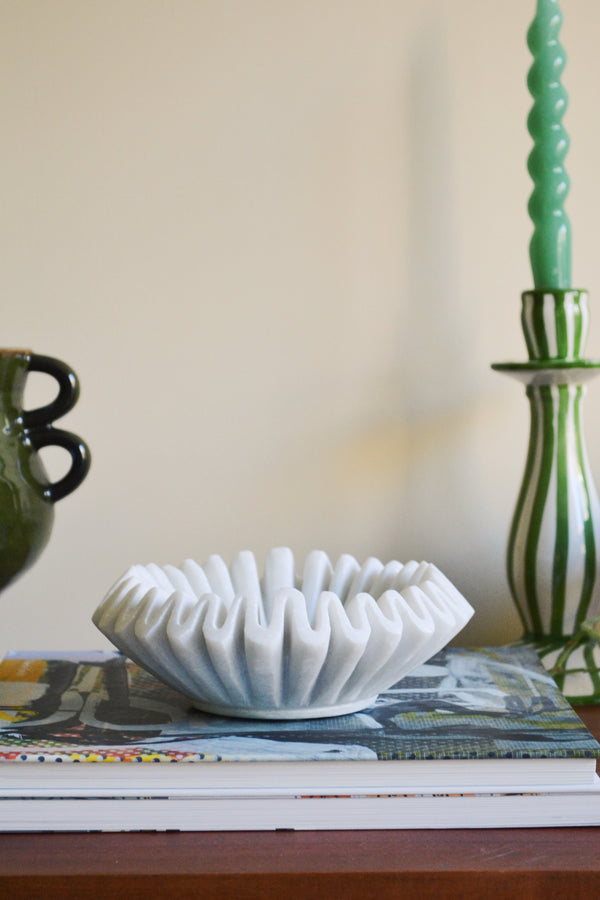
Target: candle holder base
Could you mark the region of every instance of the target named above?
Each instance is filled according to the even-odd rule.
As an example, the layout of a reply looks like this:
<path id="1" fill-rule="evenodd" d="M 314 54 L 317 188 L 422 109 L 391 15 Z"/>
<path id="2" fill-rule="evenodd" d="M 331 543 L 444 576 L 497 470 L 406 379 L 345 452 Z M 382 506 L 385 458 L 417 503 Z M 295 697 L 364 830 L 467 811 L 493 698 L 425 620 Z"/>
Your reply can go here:
<path id="1" fill-rule="evenodd" d="M 544 667 L 554 679 L 562 692 L 571 704 L 600 704 L 600 645 L 599 619 L 585 620 L 577 634 L 565 636 L 534 635 L 528 634 L 514 644 L 535 649 Z"/>

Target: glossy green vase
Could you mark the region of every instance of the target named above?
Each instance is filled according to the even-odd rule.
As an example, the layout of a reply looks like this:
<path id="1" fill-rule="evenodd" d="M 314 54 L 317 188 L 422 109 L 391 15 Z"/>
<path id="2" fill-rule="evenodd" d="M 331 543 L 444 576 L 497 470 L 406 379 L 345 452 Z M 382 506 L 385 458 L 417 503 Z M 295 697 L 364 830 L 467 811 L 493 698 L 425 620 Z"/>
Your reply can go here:
<path id="1" fill-rule="evenodd" d="M 54 504 L 77 488 L 89 471 L 90 455 L 87 446 L 77 435 L 54 427 L 54 421 L 69 411 L 77 401 L 79 390 L 77 379 L 72 370 L 59 360 L 21 350 L 0 350 L 0 589 L 4 588 L 36 561 L 49 539 L 54 517 Z M 44 372 L 58 382 L 58 393 L 55 399 L 45 406 L 30 410 L 23 410 L 23 396 L 28 372 Z M 66 475 L 54 482 L 50 481 L 45 471 L 38 450 L 51 444 L 65 449 L 72 459 Z"/>

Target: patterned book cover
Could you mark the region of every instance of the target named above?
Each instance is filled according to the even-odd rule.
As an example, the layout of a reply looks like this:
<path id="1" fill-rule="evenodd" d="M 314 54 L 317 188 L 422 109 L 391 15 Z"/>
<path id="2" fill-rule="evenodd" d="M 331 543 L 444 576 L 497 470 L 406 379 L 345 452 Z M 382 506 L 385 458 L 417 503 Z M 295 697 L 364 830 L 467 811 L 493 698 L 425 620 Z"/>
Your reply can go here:
<path id="1" fill-rule="evenodd" d="M 531 649 L 517 647 L 471 649 L 447 648 L 391 689 L 381 694 L 373 707 L 352 715 L 314 720 L 276 722 L 218 717 L 192 709 L 188 700 L 116 652 L 26 654 L 13 652 L 0 665 L 0 762 L 160 762 L 309 760 L 549 758 L 600 757 L 600 747 L 568 704 Z"/>

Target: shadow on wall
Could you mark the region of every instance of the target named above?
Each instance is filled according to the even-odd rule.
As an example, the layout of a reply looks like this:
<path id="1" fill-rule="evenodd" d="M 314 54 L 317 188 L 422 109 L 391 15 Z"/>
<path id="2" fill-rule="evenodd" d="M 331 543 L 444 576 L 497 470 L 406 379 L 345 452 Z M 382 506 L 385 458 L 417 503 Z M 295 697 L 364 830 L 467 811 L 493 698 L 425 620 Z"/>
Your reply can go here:
<path id="1" fill-rule="evenodd" d="M 340 545 L 326 548 L 332 553 L 351 552 L 358 556 L 376 555 L 383 559 L 427 559 L 439 566 L 475 606 L 477 614 L 457 641 L 468 643 L 500 643 L 516 638 L 521 631 L 504 573 L 504 556 L 509 520 L 519 484 L 511 482 L 510 497 L 498 472 L 502 470 L 501 449 L 515 409 L 485 390 L 495 376 L 481 372 L 467 350 L 477 339 L 477 325 L 461 295 L 457 266 L 456 183 L 453 162 L 455 146 L 449 72 L 441 26 L 433 21 L 425 27 L 414 49 L 411 81 L 406 87 L 410 100 L 410 126 L 405 138 L 411 148 L 405 200 L 409 242 L 408 276 L 404 296 L 398 299 L 398 319 L 389 326 L 397 330 L 397 358 L 388 364 L 389 380 L 378 387 L 390 400 L 383 418 L 381 395 L 370 409 L 356 410 L 355 426 L 318 435 L 312 445 L 314 449 L 269 470 L 270 496 L 277 498 L 277 508 L 262 508 L 263 521 L 293 512 L 300 542 L 291 523 L 290 543 L 302 551 L 301 533 L 311 533 L 318 547 L 334 530 Z M 308 437 L 300 446 L 312 446 Z"/>

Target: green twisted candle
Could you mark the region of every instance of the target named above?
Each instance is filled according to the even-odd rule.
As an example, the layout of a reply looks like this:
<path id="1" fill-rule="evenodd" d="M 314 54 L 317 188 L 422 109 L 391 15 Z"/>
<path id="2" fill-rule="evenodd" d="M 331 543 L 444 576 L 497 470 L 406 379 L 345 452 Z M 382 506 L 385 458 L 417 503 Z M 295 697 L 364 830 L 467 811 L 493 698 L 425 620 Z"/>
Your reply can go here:
<path id="1" fill-rule="evenodd" d="M 535 288 L 562 289 L 571 287 L 571 234 L 570 223 L 564 209 L 564 204 L 569 188 L 569 179 L 563 164 L 569 145 L 569 139 L 561 121 L 567 106 L 567 94 L 559 80 L 566 61 L 565 51 L 557 38 L 563 21 L 557 0 L 537 0 L 537 11 L 527 35 L 527 43 L 535 59 L 528 74 L 528 86 L 534 102 L 528 118 L 528 130 L 535 144 L 528 160 L 528 169 L 535 185 L 528 206 L 534 229 L 530 245 L 530 256 Z"/>

